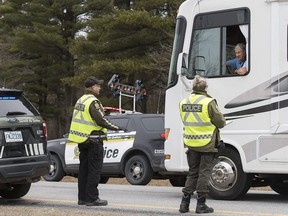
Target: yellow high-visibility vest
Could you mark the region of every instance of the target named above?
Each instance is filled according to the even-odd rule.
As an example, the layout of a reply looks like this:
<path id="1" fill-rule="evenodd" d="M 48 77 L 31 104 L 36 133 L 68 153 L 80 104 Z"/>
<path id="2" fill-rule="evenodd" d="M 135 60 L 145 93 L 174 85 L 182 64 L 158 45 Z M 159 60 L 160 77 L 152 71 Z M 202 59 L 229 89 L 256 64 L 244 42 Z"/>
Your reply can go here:
<path id="1" fill-rule="evenodd" d="M 179 106 L 181 118 L 184 126 L 184 134 L 183 136 L 184 140 L 184 144 L 191 147 L 199 147 L 207 145 L 211 140 L 213 133 L 216 128 L 211 122 L 208 111 L 208 104 L 214 99 L 203 95 L 197 95 L 193 94 L 189 96 L 191 97 L 186 98 L 181 101 Z"/>
<path id="2" fill-rule="evenodd" d="M 82 143 L 86 141 L 89 137 L 92 131 L 101 131 L 105 133 L 106 134 L 107 133 L 107 129 L 99 126 L 97 124 L 92 118 L 89 112 L 89 108 L 92 102 L 96 100 L 97 101 L 99 101 L 94 95 L 90 94 L 84 94 L 76 103 L 73 113 L 72 120 L 69 133 L 68 140 L 74 142 L 78 143 Z"/>

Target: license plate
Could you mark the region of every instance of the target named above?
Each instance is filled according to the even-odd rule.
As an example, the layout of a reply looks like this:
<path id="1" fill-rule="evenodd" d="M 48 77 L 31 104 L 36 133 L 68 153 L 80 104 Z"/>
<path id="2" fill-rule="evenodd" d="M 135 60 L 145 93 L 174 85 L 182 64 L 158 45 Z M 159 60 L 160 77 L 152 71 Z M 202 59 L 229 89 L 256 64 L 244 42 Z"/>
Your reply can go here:
<path id="1" fill-rule="evenodd" d="M 21 131 L 11 131 L 7 132 L 4 132 L 5 136 L 5 139 L 7 143 L 10 142 L 22 142 L 23 140 L 22 134 Z"/>

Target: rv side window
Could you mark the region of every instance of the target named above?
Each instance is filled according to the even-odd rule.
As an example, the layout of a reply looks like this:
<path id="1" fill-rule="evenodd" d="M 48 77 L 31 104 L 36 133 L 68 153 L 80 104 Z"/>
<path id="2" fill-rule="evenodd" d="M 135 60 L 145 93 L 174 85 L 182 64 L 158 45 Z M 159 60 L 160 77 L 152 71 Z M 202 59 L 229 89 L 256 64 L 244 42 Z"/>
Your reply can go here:
<path id="1" fill-rule="evenodd" d="M 249 71 L 248 63 L 249 55 L 248 49 L 249 41 L 249 30 L 250 14 L 248 8 L 242 8 L 235 10 L 223 11 L 197 15 L 194 20 L 192 39 L 189 56 L 188 74 L 187 75 L 188 78 L 193 78 L 196 74 L 207 77 L 237 76 L 242 75 L 246 75 Z"/>

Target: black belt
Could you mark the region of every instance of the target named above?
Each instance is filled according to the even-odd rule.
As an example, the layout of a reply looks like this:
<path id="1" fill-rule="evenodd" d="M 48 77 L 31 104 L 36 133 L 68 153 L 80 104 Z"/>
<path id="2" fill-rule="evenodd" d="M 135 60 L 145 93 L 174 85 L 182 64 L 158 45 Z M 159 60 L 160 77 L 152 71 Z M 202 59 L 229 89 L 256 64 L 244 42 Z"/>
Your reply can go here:
<path id="1" fill-rule="evenodd" d="M 104 135 L 90 135 L 89 138 L 106 138 L 108 136 Z"/>

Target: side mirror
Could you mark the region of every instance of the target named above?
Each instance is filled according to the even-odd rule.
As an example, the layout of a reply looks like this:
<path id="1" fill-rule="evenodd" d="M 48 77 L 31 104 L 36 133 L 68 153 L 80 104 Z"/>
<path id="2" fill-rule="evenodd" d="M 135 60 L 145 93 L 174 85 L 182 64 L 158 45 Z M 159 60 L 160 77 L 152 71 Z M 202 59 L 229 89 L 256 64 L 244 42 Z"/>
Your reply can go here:
<path id="1" fill-rule="evenodd" d="M 192 81 L 189 79 L 187 79 L 187 76 L 189 76 L 188 71 L 188 66 L 187 68 L 188 62 L 188 54 L 186 53 L 180 53 L 178 57 L 177 66 L 177 74 L 182 82 L 184 86 L 185 90 L 185 91 L 190 92 L 192 91 Z"/>
<path id="2" fill-rule="evenodd" d="M 205 73 L 206 69 L 206 61 L 204 56 L 196 56 L 194 59 L 194 72 L 195 70 L 196 74 L 200 74 L 198 75 Z"/>
<path id="3" fill-rule="evenodd" d="M 178 55 L 177 66 L 177 75 L 186 76 L 188 69 L 187 67 L 188 63 L 187 64 L 188 60 L 187 61 L 188 57 L 188 54 L 186 53 L 181 53 Z"/>

